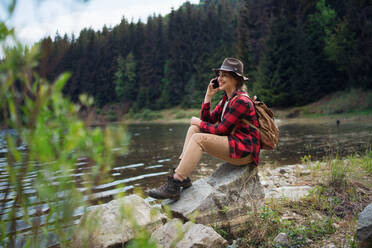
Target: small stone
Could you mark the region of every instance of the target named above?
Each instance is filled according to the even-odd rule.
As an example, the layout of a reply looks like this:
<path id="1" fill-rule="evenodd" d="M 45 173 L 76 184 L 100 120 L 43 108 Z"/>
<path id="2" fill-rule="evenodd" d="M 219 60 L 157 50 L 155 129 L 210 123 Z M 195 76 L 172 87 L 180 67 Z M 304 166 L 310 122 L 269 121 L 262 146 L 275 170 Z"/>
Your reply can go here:
<path id="1" fill-rule="evenodd" d="M 309 170 L 304 170 L 300 172 L 300 176 L 304 176 L 312 174 L 311 173 L 311 171 Z"/>
<path id="2" fill-rule="evenodd" d="M 338 229 L 339 227 L 340 226 L 336 223 L 332 223 L 332 225 L 331 225 L 334 229 Z"/>
<path id="3" fill-rule="evenodd" d="M 282 220 L 296 220 L 296 217 L 294 216 L 284 216 L 283 215 Z"/>
<path id="4" fill-rule="evenodd" d="M 288 237 L 286 233 L 280 233 L 275 237 L 274 242 L 280 244 L 278 245 L 287 246 L 289 245 L 289 241 Z"/>
<path id="5" fill-rule="evenodd" d="M 306 238 L 306 243 L 309 244 L 313 243 L 313 240 L 309 239 L 310 238 Z"/>
<path id="6" fill-rule="evenodd" d="M 232 244 L 227 246 L 227 248 L 238 248 L 237 243 L 236 239 L 235 241 L 234 239 Z"/>
<path id="7" fill-rule="evenodd" d="M 281 169 L 280 168 L 279 173 L 284 174 L 287 172 L 285 169 Z"/>
<path id="8" fill-rule="evenodd" d="M 324 248 L 337 248 L 337 246 L 335 244 L 331 243 L 327 244 Z"/>
<path id="9" fill-rule="evenodd" d="M 261 183 L 264 188 L 267 188 L 271 185 L 266 181 L 261 181 Z"/>
<path id="10" fill-rule="evenodd" d="M 312 219 L 318 220 L 322 220 L 323 218 L 320 214 L 315 212 L 315 213 L 312 214 Z"/>

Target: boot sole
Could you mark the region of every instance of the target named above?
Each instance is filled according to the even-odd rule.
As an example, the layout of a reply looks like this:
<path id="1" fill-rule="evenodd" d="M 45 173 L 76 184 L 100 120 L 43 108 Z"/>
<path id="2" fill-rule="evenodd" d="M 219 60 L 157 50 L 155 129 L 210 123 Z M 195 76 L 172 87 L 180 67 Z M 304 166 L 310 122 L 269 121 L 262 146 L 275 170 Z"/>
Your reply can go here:
<path id="1" fill-rule="evenodd" d="M 180 196 L 181 195 L 176 195 L 165 197 L 167 196 L 162 196 L 151 194 L 153 193 L 148 193 L 149 196 L 153 198 L 161 200 L 168 199 L 175 200 L 175 201 L 179 200 Z"/>
<path id="2" fill-rule="evenodd" d="M 183 189 L 184 190 L 191 187 L 193 185 L 191 184 L 189 185 L 181 186 Z"/>

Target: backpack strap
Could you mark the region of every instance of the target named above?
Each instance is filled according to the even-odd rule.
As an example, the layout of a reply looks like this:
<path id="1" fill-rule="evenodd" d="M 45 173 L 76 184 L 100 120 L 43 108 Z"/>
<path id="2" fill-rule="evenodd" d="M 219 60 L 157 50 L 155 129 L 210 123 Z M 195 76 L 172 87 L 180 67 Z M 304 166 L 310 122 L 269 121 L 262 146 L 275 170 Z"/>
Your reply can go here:
<path id="1" fill-rule="evenodd" d="M 253 124 L 247 120 L 246 119 L 242 119 L 240 120 L 252 127 L 256 129 L 257 130 L 259 130 L 258 127 L 257 127 Z M 254 107 L 254 103 L 253 101 L 249 96 L 248 94 L 239 94 L 245 96 L 252 101 Z M 235 126 L 231 132 L 231 134 L 234 134 L 236 130 L 237 126 L 236 124 Z M 235 95 L 231 100 L 239 96 L 240 95 Z"/>
<path id="2" fill-rule="evenodd" d="M 243 122 L 256 129 L 257 130 L 258 130 L 260 129 L 253 124 L 247 120 L 246 119 L 242 119 Z"/>

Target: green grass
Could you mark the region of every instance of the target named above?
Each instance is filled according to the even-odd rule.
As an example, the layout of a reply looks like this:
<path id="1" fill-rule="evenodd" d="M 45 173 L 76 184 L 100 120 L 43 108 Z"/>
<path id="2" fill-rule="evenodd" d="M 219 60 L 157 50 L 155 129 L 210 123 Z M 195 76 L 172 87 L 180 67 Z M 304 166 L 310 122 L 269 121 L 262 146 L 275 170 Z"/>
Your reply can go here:
<path id="1" fill-rule="evenodd" d="M 349 161 L 350 160 L 352 164 L 358 164 L 369 173 L 372 174 L 372 147 L 370 147 L 370 148 L 366 150 L 364 154 L 360 155 L 359 154 L 355 154 L 349 157 Z"/>
<path id="2" fill-rule="evenodd" d="M 345 161 L 336 158 L 336 159 L 329 162 L 330 164 L 331 171 L 330 176 L 331 174 L 330 180 L 330 184 L 331 184 L 336 187 L 341 187 L 345 186 L 347 182 L 346 179 L 347 174 L 349 170 L 349 167 Z"/>
<path id="3" fill-rule="evenodd" d="M 180 109 L 179 111 L 174 114 L 173 118 L 178 119 L 189 119 L 193 116 L 195 116 L 199 117 L 200 113 L 200 111 L 198 110 L 192 110 L 194 109 L 188 110 L 184 110 Z"/>
<path id="4" fill-rule="evenodd" d="M 328 115 L 347 115 L 351 116 L 356 115 L 372 115 L 372 90 L 367 91 L 359 89 L 347 89 L 349 90 L 340 91 L 327 96 L 314 103 L 310 104 L 301 108 L 303 114 L 307 117 L 314 117 Z"/>
<path id="5" fill-rule="evenodd" d="M 320 183 L 316 185 L 309 195 L 300 201 L 294 202 L 286 199 L 268 203 L 263 207 L 254 212 L 249 212 L 249 217 L 246 223 L 248 231 L 243 234 L 243 247 L 268 247 L 279 248 L 280 246 L 274 242 L 275 237 L 280 233 L 286 233 L 290 242 L 290 247 L 322 247 L 325 241 L 331 240 L 338 247 L 345 244 L 355 247 L 355 232 L 357 224 L 357 213 L 361 211 L 365 206 L 367 201 L 372 198 L 372 187 L 371 183 L 372 173 L 372 147 L 361 154 L 355 154 L 342 159 L 338 158 L 327 159 L 322 163 L 318 162 L 312 175 L 316 180 L 320 179 Z M 312 163 L 310 155 L 303 158 L 306 163 Z M 283 218 L 283 215 L 292 216 L 297 216 L 293 219 L 289 218 Z M 222 233 L 228 237 L 228 234 Z"/>
<path id="6" fill-rule="evenodd" d="M 326 237 L 334 233 L 336 229 L 331 225 L 337 221 L 337 217 L 331 216 L 326 216 L 321 219 L 315 219 L 313 213 L 317 211 L 317 206 L 315 205 L 304 206 L 303 204 L 298 204 L 295 202 L 287 202 L 282 206 L 265 206 L 256 213 L 251 213 L 246 225 L 248 225 L 249 229 L 243 239 L 245 247 L 281 247 L 273 241 L 279 233 L 286 233 L 290 241 L 290 247 L 306 247 L 309 243 Z M 281 218 L 284 211 L 290 211 L 294 213 L 298 212 L 303 215 L 302 221 L 294 220 L 288 220 Z"/>
<path id="7" fill-rule="evenodd" d="M 143 122 L 160 121 L 160 122 L 164 121 L 168 122 L 173 120 L 174 121 L 180 121 L 185 122 L 189 120 L 192 116 L 196 116 L 199 117 L 200 115 L 200 110 L 198 109 L 182 109 L 178 107 L 175 108 L 157 111 L 155 111 L 147 109 L 137 112 L 132 109 L 124 116 L 123 120 L 128 121 L 138 121 Z"/>
<path id="8" fill-rule="evenodd" d="M 154 111 L 147 109 L 137 112 L 132 109 L 124 116 L 124 119 L 129 120 L 149 121 L 151 121 L 156 120 L 162 118 L 162 114 L 158 111 Z"/>

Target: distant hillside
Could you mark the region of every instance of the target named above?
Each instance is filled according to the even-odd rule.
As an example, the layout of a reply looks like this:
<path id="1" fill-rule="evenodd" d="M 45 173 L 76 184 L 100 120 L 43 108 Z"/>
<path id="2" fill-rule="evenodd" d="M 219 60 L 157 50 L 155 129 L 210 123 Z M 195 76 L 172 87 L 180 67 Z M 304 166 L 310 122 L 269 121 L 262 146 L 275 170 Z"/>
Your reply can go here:
<path id="1" fill-rule="evenodd" d="M 358 116 L 367 115 L 372 117 L 372 90 L 352 89 L 341 91 L 335 92 L 323 97 L 317 101 L 313 103 L 304 106 L 291 108 L 287 109 L 279 109 L 275 111 L 278 118 L 285 118 L 308 117 L 315 117 L 336 116 L 340 115 L 345 117 L 350 116 Z"/>
<path id="2" fill-rule="evenodd" d="M 350 89 L 351 90 L 339 91 L 331 94 L 324 97 L 318 101 L 305 107 L 304 108 L 304 112 L 308 114 L 336 114 L 357 112 L 364 111 L 372 111 L 372 90 Z"/>

